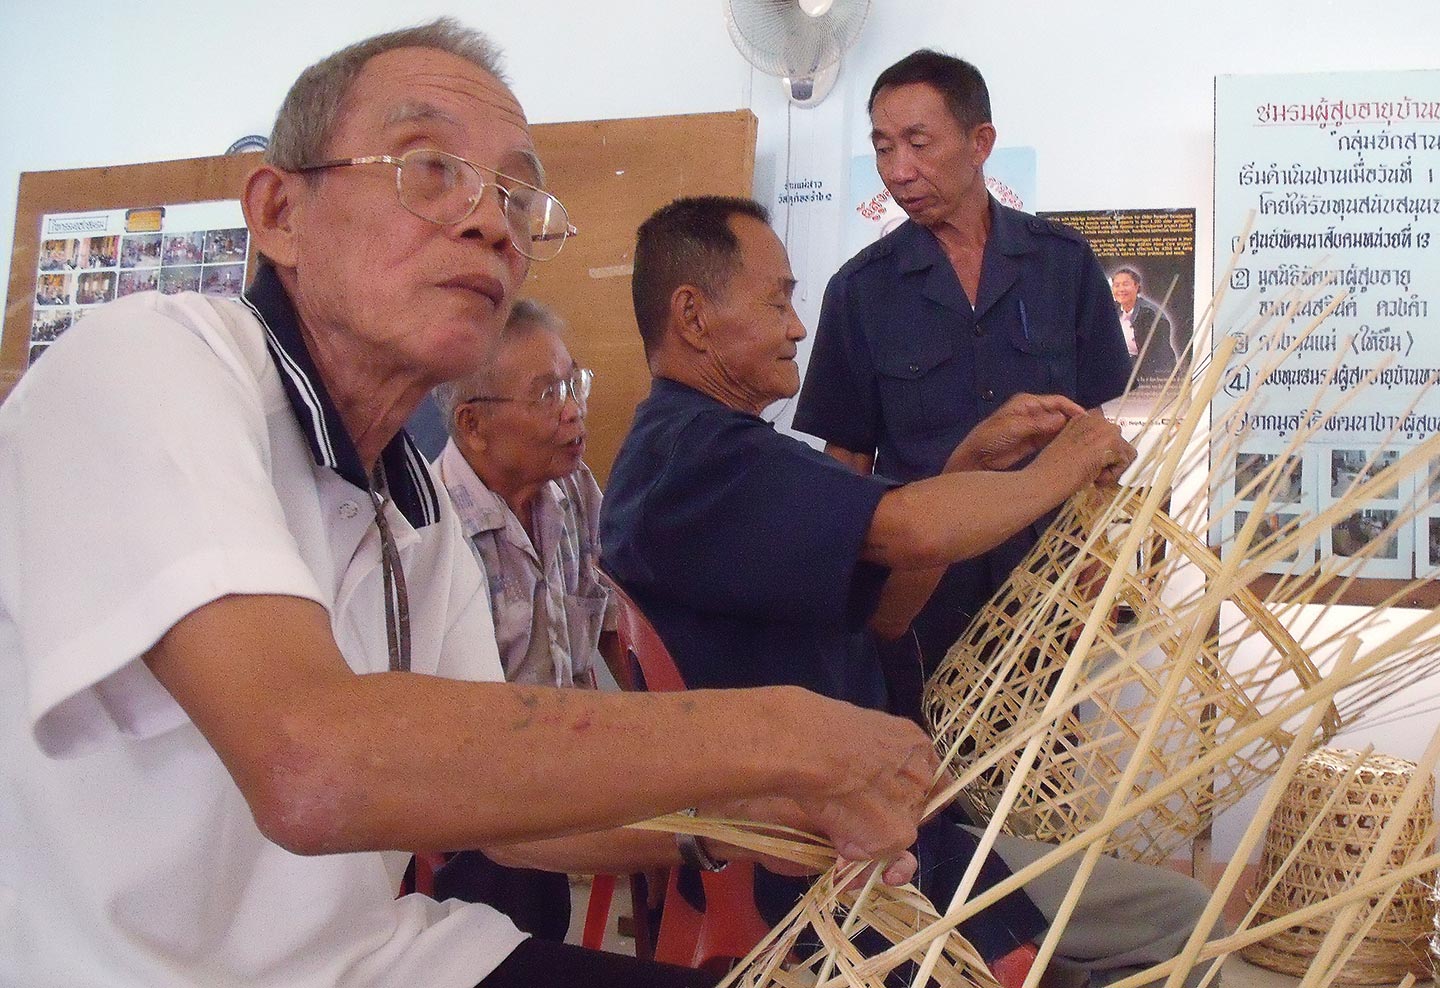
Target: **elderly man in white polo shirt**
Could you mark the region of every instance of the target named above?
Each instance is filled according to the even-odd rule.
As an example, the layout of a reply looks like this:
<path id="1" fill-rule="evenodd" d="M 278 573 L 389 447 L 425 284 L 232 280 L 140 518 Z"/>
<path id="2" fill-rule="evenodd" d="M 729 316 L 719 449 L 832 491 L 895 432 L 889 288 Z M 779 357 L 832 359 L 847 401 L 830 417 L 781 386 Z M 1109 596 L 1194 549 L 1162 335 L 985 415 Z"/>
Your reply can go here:
<path id="1" fill-rule="evenodd" d="M 0 861 L 0 984 L 339 986 L 698 985 L 697 974 L 525 939 L 503 915 L 485 906 L 394 896 L 407 849 L 485 848 L 509 862 L 583 871 L 680 860 L 675 843 L 610 827 L 690 805 L 785 796 L 850 859 L 894 858 L 910 845 L 935 761 L 923 734 L 894 719 L 788 689 L 636 696 L 503 684 L 484 585 L 453 513 L 400 426 L 433 385 L 475 370 L 504 323 L 531 259 L 551 257 L 569 231 L 563 207 L 546 194 L 523 112 L 497 73 L 495 51 L 484 38 L 444 21 L 363 41 L 307 69 L 286 97 L 263 165 L 247 179 L 242 198 L 253 240 L 267 260 L 244 302 L 138 293 L 95 312 L 54 346 L 0 407 Z"/>

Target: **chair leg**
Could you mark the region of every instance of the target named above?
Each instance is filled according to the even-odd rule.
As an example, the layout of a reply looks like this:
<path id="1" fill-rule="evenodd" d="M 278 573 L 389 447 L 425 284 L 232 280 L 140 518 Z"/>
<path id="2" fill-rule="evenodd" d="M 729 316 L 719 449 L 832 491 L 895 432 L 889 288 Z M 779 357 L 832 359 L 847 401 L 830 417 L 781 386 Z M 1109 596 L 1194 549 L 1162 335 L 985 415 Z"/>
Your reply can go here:
<path id="1" fill-rule="evenodd" d="M 655 942 L 661 918 L 661 903 L 668 873 L 664 868 L 653 871 L 632 873 L 629 877 L 633 930 L 635 945 L 635 956 L 642 960 L 654 960 Z"/>
<path id="2" fill-rule="evenodd" d="M 677 883 L 677 869 L 671 869 L 668 878 L 659 927 L 655 935 L 653 959 L 659 962 L 688 967 L 697 967 L 697 949 L 704 927 L 704 914 L 694 909 L 679 891 Z"/>
<path id="3" fill-rule="evenodd" d="M 592 885 L 582 937 L 582 945 L 587 948 L 597 950 L 602 947 L 617 878 L 612 873 L 592 876 Z"/>

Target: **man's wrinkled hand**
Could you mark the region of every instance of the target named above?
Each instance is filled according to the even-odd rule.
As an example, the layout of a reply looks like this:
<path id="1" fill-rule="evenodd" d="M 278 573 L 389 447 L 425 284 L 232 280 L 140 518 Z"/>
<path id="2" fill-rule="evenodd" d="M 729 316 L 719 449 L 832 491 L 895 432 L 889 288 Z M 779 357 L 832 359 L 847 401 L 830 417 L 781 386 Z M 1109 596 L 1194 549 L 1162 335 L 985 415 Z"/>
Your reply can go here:
<path id="1" fill-rule="evenodd" d="M 1022 393 L 1011 397 L 995 412 L 976 426 L 953 451 L 944 468 L 945 472 L 1009 469 L 1039 451 L 1058 435 L 1071 420 L 1085 415 L 1085 409 L 1061 395 L 1037 395 Z"/>
<path id="2" fill-rule="evenodd" d="M 1035 462 L 1060 484 L 1067 497 L 1091 483 L 1102 485 L 1115 483 L 1137 456 L 1136 450 L 1122 435 L 1118 426 L 1108 421 L 1099 410 L 1093 410 L 1070 421 L 1044 449 Z"/>
<path id="3" fill-rule="evenodd" d="M 895 861 L 913 845 L 940 763 L 930 739 L 914 722 L 877 711 L 827 701 L 824 717 L 815 721 L 829 755 L 830 770 L 818 789 L 796 798 L 808 821 L 806 829 L 826 836 L 840 857 L 853 861 Z"/>
<path id="4" fill-rule="evenodd" d="M 939 772 L 939 759 L 930 738 L 913 721 L 827 698 L 802 690 L 789 694 L 799 703 L 789 714 L 806 727 L 808 742 L 824 757 L 796 778 L 787 795 L 731 801 L 701 808 L 705 815 L 775 824 L 817 836 L 828 843 L 835 857 L 852 862 L 882 862 L 882 877 L 904 883 L 914 873 L 913 856 L 909 854 Z M 816 869 L 720 845 L 714 849 L 719 858 L 728 854 L 759 860 L 770 870 L 791 874 L 811 873 Z M 816 857 L 813 865 L 827 863 Z"/>

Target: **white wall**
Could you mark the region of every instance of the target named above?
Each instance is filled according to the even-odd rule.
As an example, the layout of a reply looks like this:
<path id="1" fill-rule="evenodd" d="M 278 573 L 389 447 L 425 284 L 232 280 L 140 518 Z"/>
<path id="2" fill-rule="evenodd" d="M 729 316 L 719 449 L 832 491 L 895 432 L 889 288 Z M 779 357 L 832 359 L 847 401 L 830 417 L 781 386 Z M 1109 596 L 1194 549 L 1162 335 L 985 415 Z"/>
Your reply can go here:
<path id="1" fill-rule="evenodd" d="M 848 57 L 835 92 L 816 110 L 789 110 L 774 79 L 754 74 L 730 45 L 718 0 L 451 0 L 355 0 L 342 4 L 270 0 L 146 0 L 145 4 L 78 0 L 59 10 L 52 0 L 0 0 L 0 246 L 10 244 L 19 172 L 212 155 L 246 133 L 266 133 L 283 93 L 299 69 L 339 46 L 381 30 L 449 13 L 490 32 L 505 46 L 515 89 L 533 122 L 724 110 L 749 105 L 761 119 L 756 195 L 772 204 L 785 177 L 820 179 L 837 194 L 832 204 L 776 210 L 802 284 L 801 314 L 812 328 L 825 280 L 840 261 L 849 159 L 868 150 L 864 101 L 876 73 L 919 45 L 939 46 L 975 61 L 988 78 L 1001 143 L 1038 149 L 1038 208 L 1197 207 L 1197 281 L 1206 285 L 1210 244 L 1212 78 L 1214 74 L 1432 68 L 1440 58 L 1440 4 L 1433 0 L 1264 0 L 1213 0 L 1209 3 L 1024 0 L 985 5 L 971 0 L 876 0 L 861 41 Z M 1376 733 L 1380 749 L 1415 756 L 1429 731 L 1427 716 Z M 1217 850 L 1232 846 L 1244 816 L 1230 813 L 1217 830 Z"/>

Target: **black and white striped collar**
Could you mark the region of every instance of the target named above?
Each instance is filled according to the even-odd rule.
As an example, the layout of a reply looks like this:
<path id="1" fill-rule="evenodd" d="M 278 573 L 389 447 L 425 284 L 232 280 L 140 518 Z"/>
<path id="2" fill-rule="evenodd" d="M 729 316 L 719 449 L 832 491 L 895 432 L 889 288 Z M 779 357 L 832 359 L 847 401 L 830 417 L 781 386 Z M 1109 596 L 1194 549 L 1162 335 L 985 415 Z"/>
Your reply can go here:
<path id="1" fill-rule="evenodd" d="M 264 262 L 241 300 L 256 316 L 264 327 L 267 346 L 276 364 L 286 394 L 317 465 L 329 467 L 358 488 L 368 489 L 366 472 L 354 444 L 325 387 L 302 336 L 294 308 L 272 266 Z M 402 429 L 380 453 L 389 495 L 413 527 L 417 529 L 440 520 L 440 505 L 438 493 L 420 451 Z"/>

